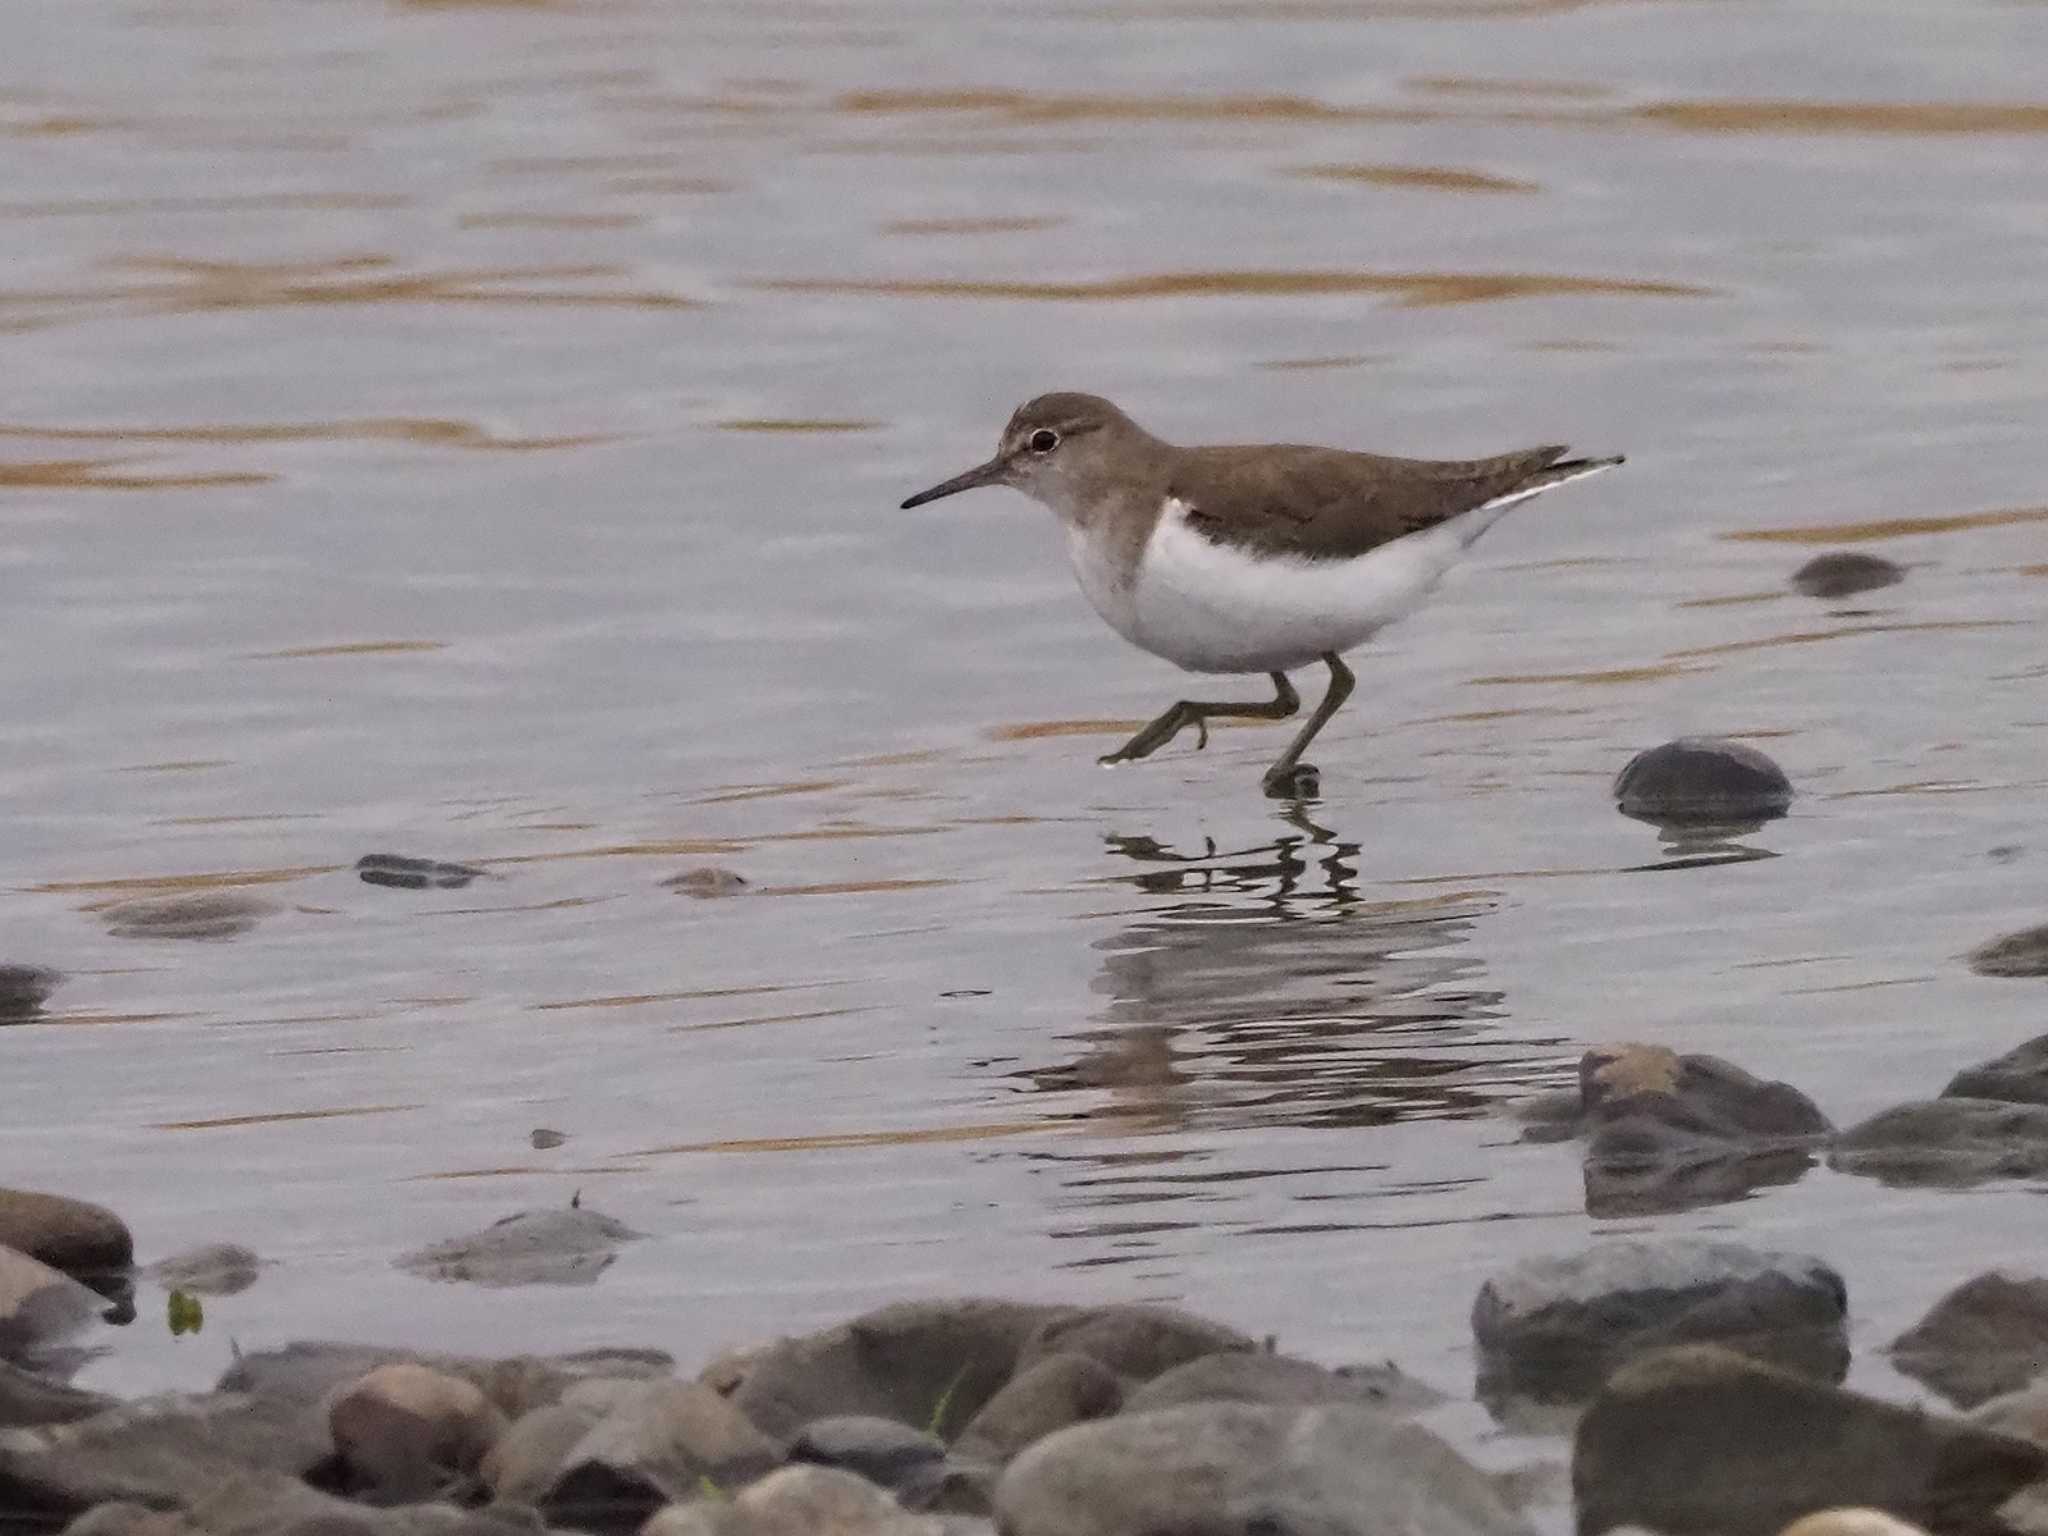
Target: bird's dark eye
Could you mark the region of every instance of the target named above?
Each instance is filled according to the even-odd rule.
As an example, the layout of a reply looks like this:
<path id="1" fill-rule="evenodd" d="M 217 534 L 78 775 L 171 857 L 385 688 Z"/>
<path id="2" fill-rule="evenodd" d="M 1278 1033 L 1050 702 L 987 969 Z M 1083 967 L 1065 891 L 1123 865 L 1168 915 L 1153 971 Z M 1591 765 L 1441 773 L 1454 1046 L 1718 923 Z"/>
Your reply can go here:
<path id="1" fill-rule="evenodd" d="M 1029 447 L 1033 452 L 1042 454 L 1051 452 L 1057 447 L 1060 440 L 1058 434 L 1051 429 L 1039 429 L 1032 434 L 1029 440 Z"/>

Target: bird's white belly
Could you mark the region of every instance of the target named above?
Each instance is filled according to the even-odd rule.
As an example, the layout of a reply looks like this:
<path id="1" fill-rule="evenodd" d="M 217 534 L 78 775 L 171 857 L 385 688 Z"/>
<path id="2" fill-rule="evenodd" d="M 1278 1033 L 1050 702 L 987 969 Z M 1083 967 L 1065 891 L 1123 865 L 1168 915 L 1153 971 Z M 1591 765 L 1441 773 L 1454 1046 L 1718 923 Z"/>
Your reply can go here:
<path id="1" fill-rule="evenodd" d="M 1226 673 L 1289 670 L 1353 648 L 1418 607 L 1467 547 L 1471 533 L 1462 517 L 1390 542 L 1355 558 L 1314 560 L 1257 554 L 1237 546 L 1216 543 L 1187 525 L 1182 504 L 1169 501 L 1146 547 L 1140 572 L 1126 599 L 1123 621 L 1096 603 L 1110 624 L 1134 643 L 1191 671 Z"/>

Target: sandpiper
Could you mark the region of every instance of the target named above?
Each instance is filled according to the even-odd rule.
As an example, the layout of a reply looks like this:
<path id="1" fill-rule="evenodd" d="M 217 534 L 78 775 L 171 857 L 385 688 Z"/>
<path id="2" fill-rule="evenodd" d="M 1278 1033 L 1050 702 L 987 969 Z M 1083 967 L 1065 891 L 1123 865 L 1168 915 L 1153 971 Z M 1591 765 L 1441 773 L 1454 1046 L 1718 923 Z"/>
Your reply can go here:
<path id="1" fill-rule="evenodd" d="M 1454 563 L 1511 505 L 1621 463 L 1622 457 L 1574 458 L 1559 444 L 1466 461 L 1417 460 L 1298 445 L 1178 447 L 1150 434 L 1105 398 L 1063 391 L 1038 396 L 1012 414 L 993 459 L 903 501 L 905 510 L 976 486 L 1009 485 L 1054 510 L 1064 526 L 1070 560 L 1084 595 L 1113 630 L 1143 649 L 1196 673 L 1267 673 L 1277 692 L 1271 701 L 1178 701 L 1101 762 L 1112 764 L 1148 757 L 1191 724 L 1205 747 L 1210 717 L 1287 718 L 1301 705 L 1286 672 L 1320 660 L 1330 671 L 1325 698 L 1262 780 L 1269 796 L 1297 797 L 1317 792 L 1316 769 L 1300 762 L 1303 751 L 1351 693 L 1355 679 L 1340 657 L 1417 607 Z"/>

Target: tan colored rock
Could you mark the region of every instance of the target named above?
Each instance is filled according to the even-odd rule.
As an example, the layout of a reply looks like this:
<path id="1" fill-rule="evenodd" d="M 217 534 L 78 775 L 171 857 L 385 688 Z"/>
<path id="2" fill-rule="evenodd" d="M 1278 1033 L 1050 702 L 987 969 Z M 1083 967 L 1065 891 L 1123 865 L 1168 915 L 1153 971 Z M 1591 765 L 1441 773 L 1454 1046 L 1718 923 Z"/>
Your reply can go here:
<path id="1" fill-rule="evenodd" d="M 1780 1536 L 1927 1536 L 1921 1528 L 1877 1509 L 1849 1506 L 1818 1512 L 1798 1519 L 1784 1529 Z"/>
<path id="2" fill-rule="evenodd" d="M 475 1472 L 489 1449 L 509 1428 L 504 1415 L 471 1383 L 408 1361 L 379 1366 L 344 1388 L 329 1403 L 328 1420 L 336 1451 L 354 1475 L 388 1498 L 411 1499 L 428 1497 L 454 1478 Z"/>
<path id="3" fill-rule="evenodd" d="M 115 1213 L 95 1203 L 45 1193 L 0 1187 L 0 1245 L 12 1248 L 76 1278 L 101 1276 L 125 1271 L 133 1261 L 131 1233 Z"/>
<path id="4" fill-rule="evenodd" d="M 794 1465 L 767 1476 L 730 1500 L 700 1499 L 662 1509 L 642 1529 L 641 1536 L 942 1536 L 945 1526 L 940 1519 L 907 1512 L 889 1495 L 858 1476 L 833 1468 Z"/>
<path id="5" fill-rule="evenodd" d="M 1107 1366 L 1089 1356 L 1072 1352 L 1055 1352 L 1015 1375 L 962 1429 L 953 1447 L 961 1458 L 1000 1466 L 1043 1437 L 1068 1425 L 1113 1414 L 1122 1406 L 1124 1396 L 1119 1376 Z"/>
<path id="6" fill-rule="evenodd" d="M 552 1524 L 588 1527 L 594 1519 L 610 1525 L 651 1515 L 666 1504 L 691 1499 L 707 1489 L 740 1487 L 774 1468 L 781 1460 L 781 1449 L 727 1399 L 700 1383 L 667 1380 L 618 1406 L 592 1427 L 571 1452 L 539 1504 Z"/>

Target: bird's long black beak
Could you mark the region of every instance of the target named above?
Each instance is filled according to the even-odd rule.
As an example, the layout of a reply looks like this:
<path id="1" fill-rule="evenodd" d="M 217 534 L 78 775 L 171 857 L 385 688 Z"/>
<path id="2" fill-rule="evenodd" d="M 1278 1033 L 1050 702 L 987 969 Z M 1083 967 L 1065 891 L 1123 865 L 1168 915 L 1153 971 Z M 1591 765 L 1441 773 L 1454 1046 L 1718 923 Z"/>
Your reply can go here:
<path id="1" fill-rule="evenodd" d="M 910 509 L 970 489 L 1001 482 L 1006 470 L 1005 462 L 998 457 L 910 497 L 900 504 L 903 509 Z"/>

